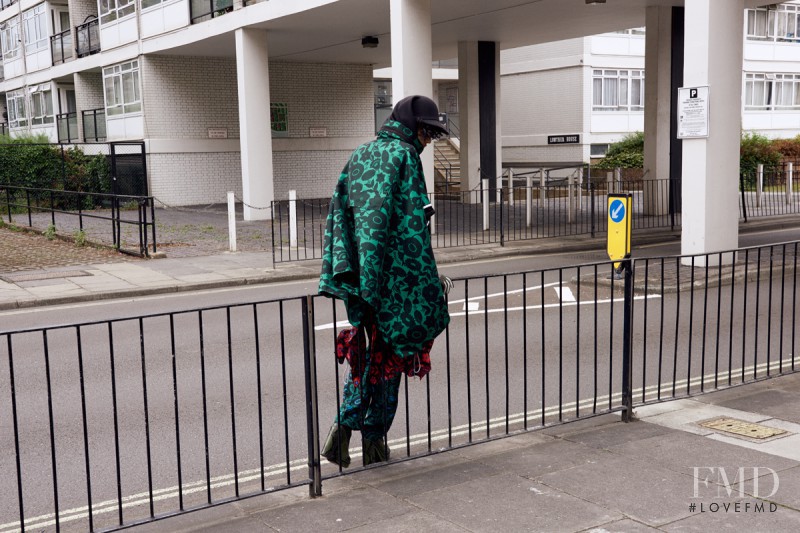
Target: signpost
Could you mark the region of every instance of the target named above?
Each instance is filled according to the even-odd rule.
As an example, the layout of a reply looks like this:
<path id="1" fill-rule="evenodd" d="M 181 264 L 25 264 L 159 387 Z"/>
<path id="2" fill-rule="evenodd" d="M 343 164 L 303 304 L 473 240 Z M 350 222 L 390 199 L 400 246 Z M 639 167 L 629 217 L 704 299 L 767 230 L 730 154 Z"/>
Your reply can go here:
<path id="1" fill-rule="evenodd" d="M 621 260 L 626 259 L 630 257 L 631 247 L 630 239 L 631 233 L 631 216 L 632 194 L 628 193 L 626 194 L 609 194 L 607 214 L 608 215 L 607 250 L 608 256 L 614 263 L 615 269 L 619 269 Z"/>

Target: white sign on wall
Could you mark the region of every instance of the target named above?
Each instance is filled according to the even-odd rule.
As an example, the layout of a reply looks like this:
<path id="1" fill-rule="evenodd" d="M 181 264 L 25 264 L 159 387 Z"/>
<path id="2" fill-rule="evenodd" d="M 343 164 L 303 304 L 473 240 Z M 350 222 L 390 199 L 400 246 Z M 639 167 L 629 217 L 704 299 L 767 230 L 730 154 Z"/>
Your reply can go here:
<path id="1" fill-rule="evenodd" d="M 701 86 L 699 87 L 684 87 L 678 89 L 678 131 L 677 135 L 679 139 L 694 138 L 705 138 L 709 136 L 709 86 Z"/>

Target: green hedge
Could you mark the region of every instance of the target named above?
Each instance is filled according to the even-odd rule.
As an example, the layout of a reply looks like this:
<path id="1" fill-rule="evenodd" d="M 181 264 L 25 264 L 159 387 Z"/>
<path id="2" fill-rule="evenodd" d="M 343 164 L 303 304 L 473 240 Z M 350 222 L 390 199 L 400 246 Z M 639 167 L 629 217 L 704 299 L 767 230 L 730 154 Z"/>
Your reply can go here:
<path id="1" fill-rule="evenodd" d="M 59 146 L 50 144 L 46 136 L 8 137 L 0 134 L 0 184 L 39 189 L 49 189 L 95 193 L 111 193 L 111 177 L 109 159 L 104 155 L 87 155 L 79 148 L 74 147 L 62 150 Z M 56 195 L 56 207 L 70 209 L 75 208 L 75 195 Z M 85 198 L 83 208 L 89 209 L 102 204 L 99 198 Z M 35 194 L 33 199 L 35 203 L 49 203 L 49 195 L 42 195 L 42 199 L 37 201 Z"/>

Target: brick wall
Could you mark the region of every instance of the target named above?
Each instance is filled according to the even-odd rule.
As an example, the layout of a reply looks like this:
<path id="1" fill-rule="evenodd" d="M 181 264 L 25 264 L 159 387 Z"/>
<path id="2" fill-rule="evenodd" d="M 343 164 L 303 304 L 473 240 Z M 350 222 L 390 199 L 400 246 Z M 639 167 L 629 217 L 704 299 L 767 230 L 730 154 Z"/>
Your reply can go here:
<path id="1" fill-rule="evenodd" d="M 227 201 L 226 193 L 232 189 L 241 200 L 242 194 L 241 171 L 241 160 L 239 152 L 221 153 L 148 154 L 148 171 L 151 194 L 164 203 L 171 206 L 190 205 L 214 203 L 223 203 Z"/>
<path id="2" fill-rule="evenodd" d="M 346 162 L 350 155 L 351 151 L 291 151 L 289 152 L 275 152 L 273 157 L 274 173 L 276 177 L 275 184 L 275 199 L 287 199 L 289 190 L 295 189 L 299 198 L 326 198 L 332 195 L 336 183 Z M 297 172 L 298 168 L 308 168 L 308 172 Z"/>
<path id="3" fill-rule="evenodd" d="M 140 58 L 142 94 L 145 120 L 145 138 L 174 139 L 208 138 L 208 128 L 227 128 L 229 138 L 238 138 L 239 132 L 237 79 L 235 58 L 148 55 Z"/>

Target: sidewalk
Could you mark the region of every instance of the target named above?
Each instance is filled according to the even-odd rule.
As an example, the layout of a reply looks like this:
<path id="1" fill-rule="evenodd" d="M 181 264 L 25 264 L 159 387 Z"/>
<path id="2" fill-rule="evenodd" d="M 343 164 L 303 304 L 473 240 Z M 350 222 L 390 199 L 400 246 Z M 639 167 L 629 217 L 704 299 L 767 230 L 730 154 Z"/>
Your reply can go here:
<path id="1" fill-rule="evenodd" d="M 404 532 L 431 531 L 569 531 L 614 532 L 735 530 L 740 531 L 800 531 L 800 373 L 700 396 L 637 408 L 637 421 L 625 425 L 615 414 L 584 420 L 325 481 L 321 498 L 310 500 L 306 488 L 285 491 L 204 510 L 135 528 L 138 532 L 163 531 L 381 531 Z M 724 416 L 787 432 L 761 441 L 701 427 L 698 423 Z"/>

